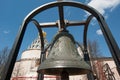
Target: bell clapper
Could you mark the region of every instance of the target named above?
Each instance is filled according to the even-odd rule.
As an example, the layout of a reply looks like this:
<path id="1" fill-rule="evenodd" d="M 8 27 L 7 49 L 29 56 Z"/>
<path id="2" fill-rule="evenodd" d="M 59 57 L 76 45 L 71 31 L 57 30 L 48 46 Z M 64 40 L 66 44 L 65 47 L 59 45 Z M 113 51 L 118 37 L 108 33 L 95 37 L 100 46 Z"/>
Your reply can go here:
<path id="1" fill-rule="evenodd" d="M 61 80 L 69 80 L 69 73 L 67 71 L 63 70 L 60 75 L 61 75 Z"/>

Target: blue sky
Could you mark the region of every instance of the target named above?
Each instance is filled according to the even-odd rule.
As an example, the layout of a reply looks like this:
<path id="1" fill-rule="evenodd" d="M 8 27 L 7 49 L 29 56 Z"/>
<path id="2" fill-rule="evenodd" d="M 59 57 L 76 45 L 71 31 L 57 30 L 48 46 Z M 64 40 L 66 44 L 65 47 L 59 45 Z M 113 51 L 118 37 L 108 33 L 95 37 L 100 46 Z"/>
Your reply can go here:
<path id="1" fill-rule="evenodd" d="M 5 47 L 7 47 L 11 48 L 14 42 L 15 38 L 16 37 L 21 24 L 22 24 L 22 22 L 25 17 L 29 13 L 34 9 L 44 4 L 50 2 L 55 1 L 57 0 L 0 0 L 0 42 L 1 42 L 0 46 L 0 50 L 1 50 Z M 73 0 L 76 1 L 81 2 L 83 3 L 91 6 L 98 10 L 105 18 L 108 25 L 119 47 L 120 47 L 120 32 L 119 34 L 120 28 L 119 29 L 120 23 L 120 0 Z M 106 56 L 110 56 L 110 53 L 108 49 L 105 41 L 99 26 L 96 20 L 94 19 L 93 19 L 89 27 L 90 27 L 88 33 L 88 39 L 94 41 L 92 40 L 97 40 L 97 41 L 99 44 L 100 51 Z M 87 13 L 80 9 L 75 8 L 71 7 L 65 7 L 64 12 L 65 10 L 65 19 L 69 20 L 73 20 L 80 21 L 86 19 L 86 17 Z M 28 45 L 30 45 L 32 41 L 33 40 L 37 37 L 38 33 L 36 28 L 35 27 L 31 22 L 28 26 L 23 42 L 21 46 L 20 53 L 28 47 Z M 55 8 L 48 10 L 41 13 L 35 17 L 38 21 L 43 22 L 54 22 L 58 20 L 58 13 L 56 8 Z M 82 41 L 83 27 L 70 27 L 72 28 L 68 28 L 70 32 L 74 36 L 75 40 L 81 43 L 82 43 Z M 51 29 L 46 28 L 48 29 L 43 29 L 47 34 L 46 39 L 50 42 L 54 34 L 57 32 L 57 28 L 49 28 Z M 70 0 L 66 0 L 64 1 L 68 1 Z"/>

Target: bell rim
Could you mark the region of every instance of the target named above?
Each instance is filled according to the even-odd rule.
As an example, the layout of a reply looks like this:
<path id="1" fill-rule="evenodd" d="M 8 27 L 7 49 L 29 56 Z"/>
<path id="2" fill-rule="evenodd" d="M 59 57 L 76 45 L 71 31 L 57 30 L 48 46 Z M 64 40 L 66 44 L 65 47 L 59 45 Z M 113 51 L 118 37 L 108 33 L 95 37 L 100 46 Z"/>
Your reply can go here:
<path id="1" fill-rule="evenodd" d="M 71 67 L 68 67 L 64 68 L 51 68 L 45 69 L 41 69 L 36 72 L 41 73 L 48 75 L 59 75 L 64 71 L 68 72 L 69 75 L 78 75 L 87 74 L 91 72 L 91 70 L 90 69 L 78 68 Z"/>
<path id="2" fill-rule="evenodd" d="M 42 63 L 39 67 L 37 72 L 40 73 L 46 74 L 49 75 L 60 75 L 60 73 L 64 70 L 65 70 L 69 73 L 71 73 L 68 75 L 77 75 L 86 74 L 90 72 L 91 72 L 91 68 L 86 62 L 80 61 L 78 63 L 78 60 L 68 61 L 70 60 L 66 61 L 62 60 L 64 61 L 54 61 L 50 62 L 48 59 L 47 61 L 49 61 L 49 63 L 45 61 L 45 62 Z"/>
<path id="3" fill-rule="evenodd" d="M 75 60 L 56 60 L 56 61 L 51 59 L 47 59 L 49 60 L 46 60 L 42 63 L 41 64 L 39 67 L 39 69 L 50 68 L 52 67 L 57 68 L 64 68 L 69 67 L 76 68 L 80 68 L 91 69 L 90 65 L 86 64 L 88 63 L 82 60 L 77 59 Z"/>

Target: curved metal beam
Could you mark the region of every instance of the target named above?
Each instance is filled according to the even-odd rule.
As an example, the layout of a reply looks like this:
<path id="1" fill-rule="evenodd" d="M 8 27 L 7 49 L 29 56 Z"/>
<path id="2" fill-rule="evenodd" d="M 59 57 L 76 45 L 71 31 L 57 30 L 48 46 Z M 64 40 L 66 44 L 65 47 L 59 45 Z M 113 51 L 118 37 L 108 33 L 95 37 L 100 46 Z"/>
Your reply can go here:
<path id="1" fill-rule="evenodd" d="M 32 18 L 38 14 L 39 13 L 50 8 L 61 6 L 71 6 L 80 8 L 87 11 L 97 18 L 100 16 L 101 16 L 103 15 L 99 14 L 100 13 L 93 8 L 87 5 L 83 4 L 79 2 L 71 1 L 72 2 L 64 1 L 59 1 L 61 2 L 56 1 L 55 2 L 51 2 L 43 5 L 37 8 L 32 11 L 25 17 L 24 21 L 29 22 L 31 18 Z"/>
<path id="2" fill-rule="evenodd" d="M 92 15 L 88 16 L 88 17 L 86 21 L 85 28 L 84 26 L 83 38 L 83 42 L 84 50 L 83 48 L 84 59 L 91 67 L 91 69 L 93 69 L 91 64 L 89 54 L 87 48 L 87 38 L 88 26 L 93 17 L 93 15 Z M 94 77 L 93 72 L 88 74 L 87 73 L 88 80 L 94 80 Z"/>
<path id="3" fill-rule="evenodd" d="M 41 50 L 40 59 L 40 63 L 41 63 L 45 60 L 46 54 L 44 52 L 44 41 L 43 34 L 40 24 L 39 26 L 39 22 L 36 22 L 38 21 L 34 19 L 30 20 L 35 24 L 39 32 L 39 34 L 41 42 Z M 37 80 L 43 80 L 44 78 L 44 74 L 40 73 L 39 75 L 38 73 L 38 77 Z"/>
<path id="4" fill-rule="evenodd" d="M 36 26 L 38 30 L 41 41 L 41 51 L 44 51 L 44 42 L 43 33 L 41 27 L 42 26 L 40 26 L 38 21 L 34 19 L 31 19 L 31 20 Z"/>
<path id="5" fill-rule="evenodd" d="M 88 26 L 90 22 L 93 17 L 93 15 L 91 15 L 87 18 L 86 23 L 84 28 L 83 41 L 84 50 L 87 50 L 87 38 Z"/>

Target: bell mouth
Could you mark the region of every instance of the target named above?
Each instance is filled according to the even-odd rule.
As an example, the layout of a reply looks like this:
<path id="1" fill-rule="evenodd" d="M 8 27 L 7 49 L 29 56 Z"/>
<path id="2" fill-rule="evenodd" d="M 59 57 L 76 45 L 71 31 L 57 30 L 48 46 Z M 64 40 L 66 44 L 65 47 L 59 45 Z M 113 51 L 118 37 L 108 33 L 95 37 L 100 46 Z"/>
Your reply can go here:
<path id="1" fill-rule="evenodd" d="M 41 69 L 36 72 L 41 73 L 48 75 L 61 75 L 62 72 L 65 71 L 68 73 L 70 74 L 68 75 L 80 75 L 89 73 L 91 71 L 88 69 L 78 68 L 74 68 L 71 67 L 67 68 L 51 68 L 45 69 Z"/>

